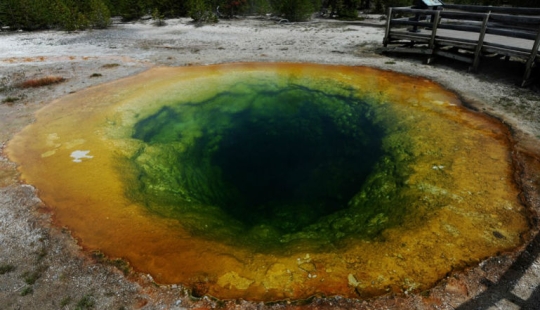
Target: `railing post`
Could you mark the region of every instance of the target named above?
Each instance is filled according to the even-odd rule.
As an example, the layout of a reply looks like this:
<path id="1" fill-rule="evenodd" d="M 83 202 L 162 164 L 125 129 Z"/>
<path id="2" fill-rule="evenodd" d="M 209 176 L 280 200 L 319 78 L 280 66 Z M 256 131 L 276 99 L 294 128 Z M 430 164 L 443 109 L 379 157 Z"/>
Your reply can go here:
<path id="1" fill-rule="evenodd" d="M 538 54 L 538 50 L 540 46 L 540 29 L 539 27 L 535 42 L 534 43 L 531 52 L 531 54 L 526 64 L 525 74 L 524 75 L 523 80 L 520 87 L 524 87 L 528 84 L 528 80 L 530 76 L 532 69 L 532 67 Z"/>
<path id="2" fill-rule="evenodd" d="M 432 32 L 431 39 L 429 44 L 429 48 L 432 49 L 434 48 L 436 34 L 440 20 L 440 11 L 437 10 L 435 14 L 432 18 L 433 18 L 432 25 Z"/>
<path id="3" fill-rule="evenodd" d="M 440 22 L 441 18 L 440 17 L 440 12 L 438 9 L 433 16 L 432 14 L 432 31 L 431 38 L 429 43 L 430 55 L 426 60 L 426 64 L 430 64 L 434 59 L 435 47 L 435 43 L 438 26 Z"/>
<path id="4" fill-rule="evenodd" d="M 383 46 L 386 48 L 389 42 L 389 38 L 390 30 L 392 15 L 392 7 L 390 7 L 389 9 L 388 7 L 387 20 L 386 28 L 385 32 L 385 36 L 383 40 Z"/>
<path id="5" fill-rule="evenodd" d="M 487 26 L 491 12 L 488 12 L 484 17 L 481 30 L 475 52 L 473 63 L 471 70 L 473 72 L 477 72 L 479 63 L 479 60 L 485 36 L 487 30 Z"/>

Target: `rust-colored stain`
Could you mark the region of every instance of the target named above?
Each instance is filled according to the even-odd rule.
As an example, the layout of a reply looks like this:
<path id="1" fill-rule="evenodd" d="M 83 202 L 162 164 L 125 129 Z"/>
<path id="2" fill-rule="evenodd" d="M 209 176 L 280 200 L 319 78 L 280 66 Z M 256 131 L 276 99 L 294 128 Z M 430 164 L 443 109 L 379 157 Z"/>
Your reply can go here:
<path id="1" fill-rule="evenodd" d="M 521 236 L 529 227 L 525 208 L 518 199 L 520 191 L 515 182 L 509 134 L 504 126 L 482 115 L 463 108 L 457 96 L 429 80 L 363 67 L 334 66 L 301 64 L 266 64 L 255 63 L 176 68 L 155 68 L 138 75 L 84 90 L 55 101 L 37 113 L 37 121 L 20 132 L 8 145 L 7 152 L 11 160 L 19 164 L 24 181 L 37 187 L 41 200 L 53 211 L 55 224 L 69 228 L 86 250 L 99 250 L 112 258 L 123 257 L 138 271 L 151 274 L 157 283 L 180 283 L 189 287 L 196 296 L 209 295 L 224 299 L 239 298 L 256 301 L 268 301 L 337 295 L 354 298 L 367 298 L 391 292 L 414 292 L 429 288 L 449 272 L 472 264 L 500 252 L 510 250 L 522 243 Z M 314 246 L 318 242 L 294 232 L 295 240 L 267 251 L 195 233 L 183 224 L 181 216 L 169 218 L 153 212 L 139 200 L 127 195 L 130 169 L 127 161 L 147 146 L 133 137 L 134 127 L 139 121 L 153 115 L 165 106 L 184 101 L 195 105 L 246 81 L 256 83 L 267 78 L 277 80 L 276 85 L 290 81 L 329 93 L 336 84 L 365 101 L 373 115 L 373 122 L 387 129 L 381 146 L 398 164 L 380 163 L 393 168 L 369 177 L 370 190 L 360 188 L 349 204 L 351 209 L 376 196 L 396 210 L 407 210 L 394 219 L 384 211 L 375 211 L 363 224 L 355 221 L 355 210 L 343 210 L 345 219 L 329 215 L 327 234 L 335 235 L 336 245 Z M 353 231 L 347 225 L 369 225 L 365 236 L 339 235 L 340 231 Z M 400 182 L 387 182 L 387 171 L 399 171 Z M 206 229 L 213 230 L 210 221 Z M 197 139 L 199 133 L 190 133 Z"/>

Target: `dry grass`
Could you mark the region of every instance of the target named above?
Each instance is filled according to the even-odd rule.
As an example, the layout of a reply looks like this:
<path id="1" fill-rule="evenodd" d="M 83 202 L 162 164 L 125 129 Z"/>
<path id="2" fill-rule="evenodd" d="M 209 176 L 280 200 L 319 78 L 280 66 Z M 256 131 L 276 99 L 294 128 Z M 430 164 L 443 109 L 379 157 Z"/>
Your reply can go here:
<path id="1" fill-rule="evenodd" d="M 60 83 L 66 80 L 65 79 L 65 78 L 58 76 L 48 76 L 46 77 L 34 79 L 30 79 L 23 82 L 19 85 L 19 87 L 24 88 L 33 88 L 45 86 Z"/>
<path id="2" fill-rule="evenodd" d="M 8 97 L 4 99 L 3 98 L 2 103 L 13 103 L 21 99 L 17 97 Z"/>
<path id="3" fill-rule="evenodd" d="M 119 66 L 119 64 L 115 63 L 111 63 L 109 64 L 105 64 L 101 67 L 104 68 L 108 69 L 110 68 L 114 68 Z"/>

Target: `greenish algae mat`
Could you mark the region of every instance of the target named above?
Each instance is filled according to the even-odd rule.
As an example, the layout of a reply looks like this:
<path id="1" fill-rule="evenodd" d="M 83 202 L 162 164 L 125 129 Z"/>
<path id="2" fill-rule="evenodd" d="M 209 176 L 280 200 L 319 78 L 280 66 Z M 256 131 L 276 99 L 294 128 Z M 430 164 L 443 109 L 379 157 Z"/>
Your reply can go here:
<path id="1" fill-rule="evenodd" d="M 514 182 L 510 143 L 506 129 L 495 121 L 463 108 L 457 97 L 429 80 L 369 68 L 299 64 L 259 64 L 255 63 L 182 68 L 156 68 L 138 75 L 62 97 L 38 112 L 36 123 L 27 127 L 10 142 L 7 151 L 11 159 L 19 164 L 23 179 L 38 188 L 41 199 L 52 209 L 56 224 L 68 227 L 84 248 L 127 259 L 136 270 L 151 274 L 158 283 L 182 283 L 199 295 L 265 301 L 307 298 L 314 295 L 366 298 L 390 292 L 409 292 L 427 289 L 448 273 L 521 244 L 520 235 L 529 229 L 525 210 L 518 198 L 519 190 Z"/>

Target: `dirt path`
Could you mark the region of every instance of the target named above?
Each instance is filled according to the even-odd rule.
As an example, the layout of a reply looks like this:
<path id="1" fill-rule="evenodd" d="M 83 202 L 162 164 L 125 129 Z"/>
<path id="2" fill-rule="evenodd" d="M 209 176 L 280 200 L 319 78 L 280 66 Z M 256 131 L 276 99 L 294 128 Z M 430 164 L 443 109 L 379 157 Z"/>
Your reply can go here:
<path id="1" fill-rule="evenodd" d="M 233 62 L 309 62 L 352 65 L 365 65 L 427 77 L 460 94 L 471 106 L 501 119 L 513 128 L 520 149 L 539 148 L 540 130 L 540 98 L 537 85 L 531 89 L 517 88 L 523 68 L 516 63 L 491 60 L 498 63 L 492 71 L 483 70 L 477 75 L 467 74 L 465 66 L 441 60 L 428 67 L 416 58 L 390 58 L 376 53 L 382 42 L 383 28 L 315 20 L 308 23 L 280 24 L 273 20 L 249 18 L 222 22 L 196 28 L 186 19 L 168 20 L 165 27 L 154 27 L 150 23 L 116 24 L 111 29 L 71 33 L 52 31 L 29 33 L 0 33 L 0 145 L 2 149 L 14 134 L 33 121 L 34 112 L 56 98 L 92 86 L 136 74 L 154 66 L 186 66 Z M 124 266 L 121 261 L 107 260 L 98 254 L 90 255 L 82 251 L 67 230 L 50 226 L 50 215 L 37 197 L 37 190 L 19 181 L 15 165 L 0 152 L 0 270 L 0 309 L 72 309 L 76 308 L 115 309 L 179 309 L 223 307 L 241 309 L 259 309 L 264 305 L 240 301 L 221 302 L 205 298 L 197 300 L 189 297 L 183 287 L 155 285 L 149 275 L 123 274 Z M 479 266 L 450 275 L 433 289 L 416 295 L 385 296 L 369 301 L 347 300 L 337 297 L 313 300 L 303 307 L 310 309 L 340 308 L 382 309 L 532 309 L 540 303 L 540 246 L 536 237 L 525 251 L 505 254 L 482 262 Z M 61 75 L 66 82 L 40 88 L 22 89 L 16 86 L 27 79 Z M 524 185 L 534 189 L 530 192 L 539 194 L 540 182 L 537 175 L 527 175 Z M 266 306 L 275 309 L 291 306 L 287 302 Z M 529 197 L 536 208 L 540 207 L 537 197 Z M 535 156 L 523 159 L 540 164 Z"/>

